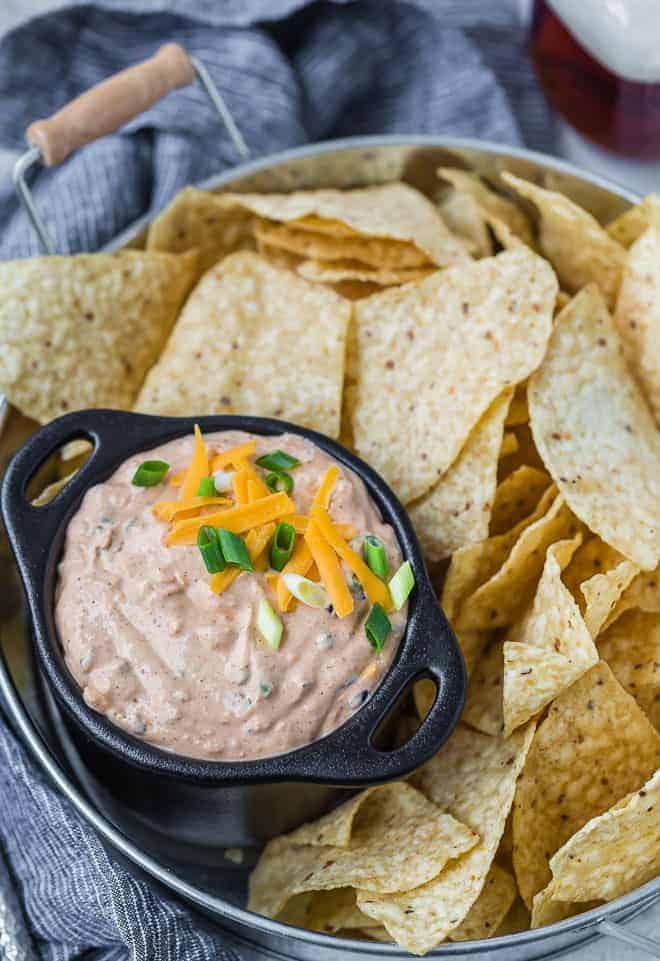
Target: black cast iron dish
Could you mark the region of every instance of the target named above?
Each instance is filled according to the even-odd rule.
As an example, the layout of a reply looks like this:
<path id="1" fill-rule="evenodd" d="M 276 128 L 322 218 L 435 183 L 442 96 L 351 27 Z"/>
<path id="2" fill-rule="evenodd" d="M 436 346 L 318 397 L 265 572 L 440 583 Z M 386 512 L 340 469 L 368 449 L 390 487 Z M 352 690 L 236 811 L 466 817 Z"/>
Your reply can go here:
<path id="1" fill-rule="evenodd" d="M 193 843 L 242 844 L 257 843 L 319 814 L 336 800 L 338 788 L 358 788 L 403 777 L 430 758 L 450 735 L 463 707 L 466 682 L 461 652 L 434 594 L 413 529 L 403 507 L 381 478 L 366 464 L 323 435 L 283 421 L 248 417 L 165 418 L 101 410 L 67 414 L 38 431 L 15 456 L 6 471 L 2 491 L 3 518 L 22 579 L 31 619 L 38 662 L 61 707 L 81 752 L 99 779 L 150 824 Z M 269 436 L 289 432 L 302 435 L 359 475 L 386 522 L 393 526 L 403 553 L 413 567 L 416 585 L 410 598 L 407 627 L 393 666 L 366 704 L 342 726 L 319 740 L 283 755 L 249 761 L 209 761 L 187 758 L 152 746 L 123 731 L 87 705 L 66 666 L 56 633 L 53 614 L 57 567 L 67 524 L 88 488 L 107 479 L 128 456 L 190 433 L 196 421 L 204 433 L 236 429 Z M 432 678 L 438 689 L 429 716 L 406 744 L 390 751 L 377 749 L 373 739 L 383 720 L 416 678 Z M 26 488 L 40 466 L 65 443 L 82 436 L 94 444 L 93 454 L 73 479 L 46 507 L 36 507 L 27 502 Z"/>

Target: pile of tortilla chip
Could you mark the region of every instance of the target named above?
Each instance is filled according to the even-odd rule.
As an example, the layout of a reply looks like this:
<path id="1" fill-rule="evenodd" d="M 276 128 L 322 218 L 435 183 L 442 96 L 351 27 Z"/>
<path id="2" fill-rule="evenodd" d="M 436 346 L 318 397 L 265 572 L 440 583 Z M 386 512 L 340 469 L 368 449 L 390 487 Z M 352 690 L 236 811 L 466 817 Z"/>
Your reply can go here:
<path id="1" fill-rule="evenodd" d="M 170 415 L 249 414 L 289 419 L 341 439 L 385 478 L 408 508 L 466 662 L 469 684 L 462 721 L 436 757 L 407 781 L 367 789 L 322 818 L 268 844 L 250 878 L 250 910 L 331 935 L 394 942 L 419 955 L 446 941 L 486 939 L 556 922 L 627 893 L 660 873 L 660 199 L 653 195 L 606 226 L 562 193 L 505 173 L 496 189 L 472 172 L 440 168 L 435 203 L 407 183 L 275 194 L 182 192 L 151 225 L 144 250 L 0 264 L 0 387 L 20 411 L 43 422 L 68 409 L 105 405 Z M 423 723 L 436 692 L 432 682 L 420 681 L 400 723 L 399 744 Z M 83 455 L 79 444 L 64 451 L 63 485 Z"/>

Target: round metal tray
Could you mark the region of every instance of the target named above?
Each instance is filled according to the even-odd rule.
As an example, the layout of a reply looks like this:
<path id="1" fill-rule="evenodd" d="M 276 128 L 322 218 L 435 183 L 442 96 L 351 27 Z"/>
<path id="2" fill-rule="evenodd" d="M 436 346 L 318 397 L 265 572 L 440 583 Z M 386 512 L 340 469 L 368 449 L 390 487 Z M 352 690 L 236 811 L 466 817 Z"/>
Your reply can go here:
<path id="1" fill-rule="evenodd" d="M 247 850 L 241 866 L 226 858 L 222 849 L 205 849 L 179 844 L 152 831 L 102 789 L 83 766 L 33 665 L 17 575 L 4 538 L 0 544 L 0 580 L 5 588 L 0 595 L 0 695 L 11 721 L 36 761 L 110 847 L 136 874 L 149 876 L 216 923 L 239 945 L 244 957 L 284 956 L 302 961 L 333 961 L 371 957 L 403 958 L 409 956 L 395 946 L 335 938 L 295 928 L 249 913 L 244 908 L 247 876 L 258 852 Z M 440 191 L 435 172 L 438 166 L 454 166 L 477 171 L 497 187 L 502 169 L 564 192 L 606 223 L 639 198 L 600 177 L 587 175 L 567 163 L 529 151 L 475 141 L 420 136 L 348 139 L 300 148 L 237 167 L 200 185 L 207 190 L 278 191 L 324 186 L 351 187 L 403 179 L 433 198 Z M 507 961 L 530 961 L 568 950 L 607 934 L 660 957 L 655 944 L 619 926 L 660 899 L 660 878 L 604 906 L 546 928 L 478 942 L 449 943 L 436 949 L 431 956 L 441 958 Z M 0 411 L 0 466 L 37 426 L 5 406 Z M 149 220 L 143 217 L 114 240 L 108 250 L 142 246 Z"/>

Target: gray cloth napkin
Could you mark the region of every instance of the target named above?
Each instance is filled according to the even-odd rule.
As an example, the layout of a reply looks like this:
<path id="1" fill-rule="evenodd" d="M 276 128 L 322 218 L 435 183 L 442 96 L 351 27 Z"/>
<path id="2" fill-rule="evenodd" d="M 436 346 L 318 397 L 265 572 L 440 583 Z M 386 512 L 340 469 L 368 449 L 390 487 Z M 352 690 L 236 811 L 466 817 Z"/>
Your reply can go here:
<path id="1" fill-rule="evenodd" d="M 174 39 L 203 61 L 221 92 L 255 157 L 310 141 L 364 134 L 449 134 L 552 150 L 555 133 L 525 54 L 525 36 L 512 0 L 418 0 L 414 3 L 365 0 L 308 3 L 298 0 L 100 0 L 70 5 L 19 26 L 0 41 L 0 147 L 22 149 L 24 131 L 32 120 L 48 115 L 99 80 L 154 53 L 161 44 Z M 143 959 L 147 961 L 235 959 L 234 950 L 223 947 L 222 936 L 204 931 L 187 910 L 130 874 L 110 857 L 88 825 L 44 779 L 0 717 L 0 959 L 24 959 L 30 950 L 43 959 Z M 95 251 L 143 213 L 159 211 L 179 189 L 237 164 L 235 151 L 200 89 L 195 86 L 176 92 L 116 133 L 80 151 L 59 169 L 40 171 L 34 179 L 35 194 L 61 252 Z M 0 187 L 0 258 L 32 256 L 40 250 L 9 182 Z"/>

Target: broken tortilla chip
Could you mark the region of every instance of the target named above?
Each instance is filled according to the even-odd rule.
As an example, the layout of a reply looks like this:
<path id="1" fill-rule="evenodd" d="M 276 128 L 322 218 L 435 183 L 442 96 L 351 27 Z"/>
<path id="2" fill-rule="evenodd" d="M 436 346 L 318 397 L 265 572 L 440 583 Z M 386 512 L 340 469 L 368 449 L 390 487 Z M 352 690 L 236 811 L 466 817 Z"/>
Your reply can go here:
<path id="1" fill-rule="evenodd" d="M 534 896 L 551 881 L 549 859 L 571 836 L 593 817 L 601 814 L 628 792 L 639 789 L 660 764 L 660 737 L 632 697 L 625 692 L 605 662 L 601 660 L 559 696 L 550 707 L 536 734 L 516 791 L 513 825 L 514 837 L 513 861 L 520 892 L 530 910 Z"/>
<path id="2" fill-rule="evenodd" d="M 577 295 L 558 317 L 542 366 L 530 378 L 528 394 L 532 432 L 541 457 L 573 512 L 593 531 L 640 567 L 647 570 L 655 568 L 660 557 L 660 525 L 657 518 L 660 499 L 660 437 L 650 413 L 622 357 L 620 340 L 597 288 L 591 286 Z"/>
<path id="3" fill-rule="evenodd" d="M 534 598 L 530 613 L 524 618 L 524 624 L 516 641 L 505 641 L 503 648 L 504 662 L 503 706 L 505 735 L 535 716 L 562 691 L 569 686 L 598 661 L 599 655 L 576 602 L 561 580 L 561 573 L 568 563 L 581 541 L 581 533 L 571 540 L 558 541 L 548 547 L 543 570 Z"/>
<path id="4" fill-rule="evenodd" d="M 473 429 L 455 462 L 432 490 L 421 499 L 408 507 L 409 514 L 426 555 L 432 561 L 442 560 L 463 546 L 485 539 L 488 535 L 490 515 L 495 493 L 498 457 L 502 439 L 504 420 L 513 394 L 510 388 L 497 398 Z"/>
<path id="5" fill-rule="evenodd" d="M 487 737 L 460 724 L 437 755 L 412 777 L 414 782 L 437 805 L 469 825 L 481 840 L 472 850 L 447 867 L 433 880 L 415 889 L 400 894 L 378 895 L 358 890 L 358 907 L 374 919 L 381 921 L 389 933 L 404 949 L 416 954 L 422 954 L 437 946 L 466 918 L 482 891 L 496 852 L 513 798 L 517 779 L 533 737 L 533 724 L 517 732 L 509 739 Z"/>
<path id="6" fill-rule="evenodd" d="M 346 336 L 352 305 L 331 291 L 271 266 L 259 255 L 247 252 L 231 255 L 206 274 L 189 299 L 158 363 L 152 368 L 135 406 L 138 411 L 163 414 L 236 413 L 285 418 L 336 437 L 339 430 Z M 257 371 L 267 371 L 267 383 Z"/>
<path id="7" fill-rule="evenodd" d="M 597 283 L 609 306 L 614 307 L 625 260 L 625 250 L 609 236 L 594 217 L 563 194 L 542 188 L 505 172 L 501 178 L 521 196 L 532 202 L 539 212 L 539 244 L 541 252 L 547 257 L 557 273 L 561 287 L 574 294 L 589 283 Z"/>
<path id="8" fill-rule="evenodd" d="M 159 356 L 194 278 L 196 256 L 137 251 L 125 251 L 115 254 L 87 254 L 68 257 L 47 256 L 0 263 L 0 389 L 21 412 L 43 423 L 66 412 L 87 408 L 130 408 L 147 372 Z"/>
<path id="9" fill-rule="evenodd" d="M 651 226 L 660 227 L 660 194 L 650 194 L 639 203 L 629 209 L 607 225 L 606 230 L 609 236 L 623 247 L 628 248 Z"/>
<path id="10" fill-rule="evenodd" d="M 541 361 L 550 331 L 557 280 L 546 263 L 525 248 L 435 273 L 426 279 L 386 291 L 355 303 L 356 341 L 354 364 L 356 383 L 352 420 L 355 449 L 380 472 L 406 504 L 426 493 L 453 462 L 475 424 L 503 389 L 524 379 Z"/>
<path id="11" fill-rule="evenodd" d="M 638 610 L 630 610 L 623 615 L 599 638 L 598 647 L 599 654 L 608 664 L 618 681 L 637 702 L 656 729 L 660 731 L 660 613 L 648 613 Z"/>
<path id="12" fill-rule="evenodd" d="M 660 427 L 660 223 L 658 227 L 650 228 L 637 240 L 629 250 L 615 312 L 614 319 L 622 340 L 625 357 L 650 407 L 656 422 Z"/>

